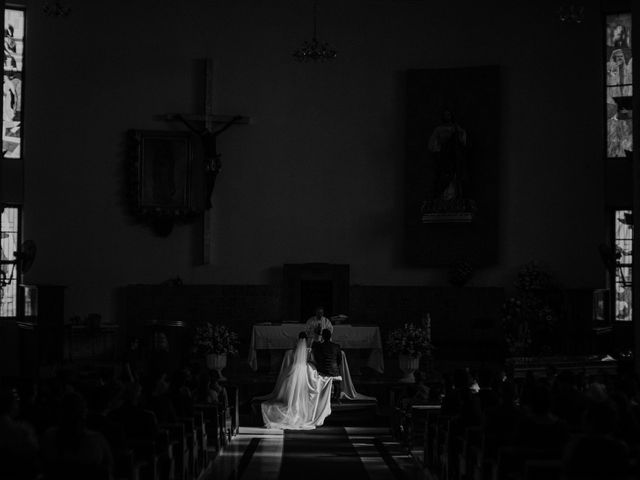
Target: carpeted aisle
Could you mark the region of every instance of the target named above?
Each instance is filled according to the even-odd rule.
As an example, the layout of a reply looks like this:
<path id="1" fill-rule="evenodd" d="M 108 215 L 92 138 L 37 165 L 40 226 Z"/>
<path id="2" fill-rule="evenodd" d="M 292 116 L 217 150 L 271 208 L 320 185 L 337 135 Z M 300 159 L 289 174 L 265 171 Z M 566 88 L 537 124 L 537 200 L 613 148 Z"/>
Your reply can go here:
<path id="1" fill-rule="evenodd" d="M 318 429 L 309 431 L 285 431 L 282 461 L 279 480 L 301 479 L 306 480 L 324 480 L 342 478 L 351 480 L 370 479 L 361 461 L 360 457 L 350 440 L 344 427 L 336 426 L 325 426 Z"/>

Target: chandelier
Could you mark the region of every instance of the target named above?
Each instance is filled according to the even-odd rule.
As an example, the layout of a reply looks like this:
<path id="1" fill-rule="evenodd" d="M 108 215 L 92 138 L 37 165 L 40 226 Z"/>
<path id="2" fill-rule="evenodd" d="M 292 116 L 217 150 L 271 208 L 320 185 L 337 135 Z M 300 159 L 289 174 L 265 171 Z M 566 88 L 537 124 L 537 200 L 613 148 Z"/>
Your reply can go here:
<path id="1" fill-rule="evenodd" d="M 317 1 L 314 1 L 313 24 L 313 38 L 309 41 L 305 41 L 302 46 L 293 52 L 294 59 L 299 62 L 323 62 L 332 60 L 336 58 L 337 52 L 329 43 L 319 41 L 317 37 L 317 12 L 318 6 Z"/>
<path id="2" fill-rule="evenodd" d="M 45 15 L 49 17 L 64 17 L 68 16 L 72 9 L 61 2 L 57 0 L 53 2 L 44 0 L 42 4 L 42 10 Z"/>
<path id="3" fill-rule="evenodd" d="M 584 19 L 584 5 L 573 4 L 565 2 L 559 7 L 558 14 L 561 23 L 567 24 L 571 23 L 578 24 L 582 23 Z"/>

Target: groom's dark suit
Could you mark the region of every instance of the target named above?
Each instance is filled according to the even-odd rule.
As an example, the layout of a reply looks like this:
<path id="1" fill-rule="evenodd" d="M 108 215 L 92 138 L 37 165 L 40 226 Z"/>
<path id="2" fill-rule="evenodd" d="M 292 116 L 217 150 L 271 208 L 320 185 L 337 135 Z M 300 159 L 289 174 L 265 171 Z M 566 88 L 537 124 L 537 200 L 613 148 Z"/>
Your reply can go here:
<path id="1" fill-rule="evenodd" d="M 314 342 L 312 345 L 312 351 L 317 370 L 321 375 L 334 377 L 336 376 L 340 376 L 340 367 L 342 359 L 341 349 L 339 345 L 328 340 L 323 341 L 325 342 Z"/>

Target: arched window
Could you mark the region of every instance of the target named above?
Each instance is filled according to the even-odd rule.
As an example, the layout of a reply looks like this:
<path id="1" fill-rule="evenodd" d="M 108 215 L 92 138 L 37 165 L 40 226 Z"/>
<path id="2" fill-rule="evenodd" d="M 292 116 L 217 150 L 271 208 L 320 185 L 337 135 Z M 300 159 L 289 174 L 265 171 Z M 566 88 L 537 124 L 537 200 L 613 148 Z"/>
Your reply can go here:
<path id="1" fill-rule="evenodd" d="M 633 148 L 632 117 L 632 84 L 633 66 L 632 43 L 632 16 L 630 12 L 620 12 L 605 15 L 604 36 L 604 56 L 606 133 L 605 150 L 607 159 L 625 158 L 629 156 Z M 620 321 L 630 321 L 632 317 L 632 254 L 633 220 L 631 205 L 624 205 L 629 208 L 617 208 L 610 211 L 613 253 L 615 260 L 615 269 L 610 280 L 613 319 Z"/>
<path id="2" fill-rule="evenodd" d="M 605 24 L 605 57 L 606 101 L 606 149 L 608 158 L 616 158 L 625 157 L 627 153 L 632 151 L 632 83 L 633 63 L 631 43 L 632 30 L 631 13 L 607 14 Z"/>
<path id="3" fill-rule="evenodd" d="M 21 159 L 23 152 L 23 91 L 24 71 L 25 9 L 9 7 L 4 9 L 4 54 L 2 144 L 2 156 L 8 159 Z M 18 298 L 18 287 L 20 280 L 20 266 L 15 253 L 19 250 L 21 239 L 21 207 L 17 205 L 0 205 L 0 286 L 0 317 L 16 317 L 19 311 Z"/>
<path id="4" fill-rule="evenodd" d="M 22 129 L 23 106 L 24 56 L 25 34 L 25 10 L 16 8 L 5 8 L 4 59 L 3 102 L 3 123 L 2 146 L 4 157 L 17 159 L 22 158 L 23 128 Z"/>

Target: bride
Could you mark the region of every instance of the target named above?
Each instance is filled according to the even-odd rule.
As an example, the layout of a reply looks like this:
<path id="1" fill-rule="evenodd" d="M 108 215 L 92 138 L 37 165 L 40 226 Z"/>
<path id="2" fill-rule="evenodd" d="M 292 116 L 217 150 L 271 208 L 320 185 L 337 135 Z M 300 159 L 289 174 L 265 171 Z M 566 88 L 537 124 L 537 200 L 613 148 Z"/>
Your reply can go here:
<path id="1" fill-rule="evenodd" d="M 305 332 L 300 332 L 295 351 L 287 350 L 273 393 L 255 399 L 262 401 L 261 408 L 263 420 L 267 428 L 278 429 L 308 430 L 323 425 L 325 419 L 331 412 L 330 400 L 331 396 L 332 377 L 321 376 L 309 361 L 310 350 L 307 346 L 307 337 Z"/>

